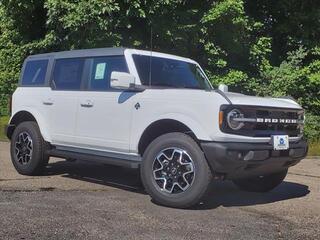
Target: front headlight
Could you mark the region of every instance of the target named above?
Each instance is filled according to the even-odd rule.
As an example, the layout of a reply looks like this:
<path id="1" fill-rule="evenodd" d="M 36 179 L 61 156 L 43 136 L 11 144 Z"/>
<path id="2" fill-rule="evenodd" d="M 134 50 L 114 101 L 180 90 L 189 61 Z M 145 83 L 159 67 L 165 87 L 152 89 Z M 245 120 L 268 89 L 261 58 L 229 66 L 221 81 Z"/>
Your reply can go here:
<path id="1" fill-rule="evenodd" d="M 244 124 L 241 120 L 244 116 L 241 112 L 241 111 L 237 109 L 232 109 L 227 115 L 227 122 L 229 127 L 233 130 L 237 130 L 241 129 L 244 125 Z"/>

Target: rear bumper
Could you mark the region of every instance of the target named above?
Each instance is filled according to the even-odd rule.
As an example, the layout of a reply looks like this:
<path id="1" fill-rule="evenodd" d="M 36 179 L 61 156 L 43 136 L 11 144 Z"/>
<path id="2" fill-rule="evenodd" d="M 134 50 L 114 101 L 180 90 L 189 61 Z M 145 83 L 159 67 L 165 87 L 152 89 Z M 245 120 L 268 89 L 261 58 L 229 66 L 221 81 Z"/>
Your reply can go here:
<path id="1" fill-rule="evenodd" d="M 15 125 L 13 125 L 9 124 L 5 126 L 4 130 L 5 134 L 8 138 L 9 139 L 11 139 L 11 137 L 15 128 Z"/>
<path id="2" fill-rule="evenodd" d="M 227 179 L 235 179 L 261 175 L 276 172 L 287 169 L 287 168 L 296 164 L 307 155 L 308 146 L 306 140 L 301 140 L 295 143 L 290 143 L 289 149 L 284 151 L 279 151 L 273 150 L 272 144 L 264 143 L 233 143 L 211 142 L 204 142 L 200 144 L 205 154 L 207 160 L 214 174 L 222 175 Z"/>

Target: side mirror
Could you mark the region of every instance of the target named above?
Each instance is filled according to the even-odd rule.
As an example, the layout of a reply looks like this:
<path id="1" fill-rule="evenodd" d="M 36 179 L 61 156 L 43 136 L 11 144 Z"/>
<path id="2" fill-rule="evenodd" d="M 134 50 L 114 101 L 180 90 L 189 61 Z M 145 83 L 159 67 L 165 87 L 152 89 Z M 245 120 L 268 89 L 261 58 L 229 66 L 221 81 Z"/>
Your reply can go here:
<path id="1" fill-rule="evenodd" d="M 113 71 L 111 74 L 111 81 L 110 85 L 112 88 L 121 89 L 129 89 L 134 87 L 135 83 L 135 77 L 132 75 L 128 73 L 123 72 L 119 72 Z"/>
<path id="2" fill-rule="evenodd" d="M 220 84 L 218 88 L 220 91 L 224 92 L 228 92 L 228 86 L 224 84 Z"/>

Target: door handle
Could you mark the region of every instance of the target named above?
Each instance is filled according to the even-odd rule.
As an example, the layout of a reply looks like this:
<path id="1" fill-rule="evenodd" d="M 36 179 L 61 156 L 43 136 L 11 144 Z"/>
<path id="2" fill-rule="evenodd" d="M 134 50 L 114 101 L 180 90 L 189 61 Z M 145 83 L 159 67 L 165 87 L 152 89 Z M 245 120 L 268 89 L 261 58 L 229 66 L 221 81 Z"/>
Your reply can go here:
<path id="1" fill-rule="evenodd" d="M 47 106 L 53 105 L 53 100 L 50 98 L 47 99 L 43 101 L 43 105 L 49 105 Z"/>
<path id="2" fill-rule="evenodd" d="M 93 103 L 91 100 L 87 100 L 85 101 L 81 103 L 80 102 L 81 107 L 85 107 L 88 108 L 93 107 L 94 104 Z"/>

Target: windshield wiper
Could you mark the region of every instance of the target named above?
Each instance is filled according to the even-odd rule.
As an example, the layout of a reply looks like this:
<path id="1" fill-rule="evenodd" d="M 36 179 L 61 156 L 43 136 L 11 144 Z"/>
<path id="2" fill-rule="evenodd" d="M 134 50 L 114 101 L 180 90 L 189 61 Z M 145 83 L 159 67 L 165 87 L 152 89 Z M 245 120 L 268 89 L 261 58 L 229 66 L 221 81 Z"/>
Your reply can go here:
<path id="1" fill-rule="evenodd" d="M 180 89 L 198 89 L 203 90 L 205 89 L 200 87 L 186 86 L 182 86 L 167 84 L 155 84 L 151 86 L 158 87 L 166 87 Z"/>
<path id="2" fill-rule="evenodd" d="M 198 89 L 202 90 L 205 88 L 198 87 L 186 86 L 182 86 L 177 88 L 190 89 Z"/>

